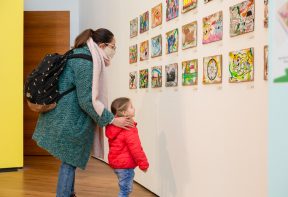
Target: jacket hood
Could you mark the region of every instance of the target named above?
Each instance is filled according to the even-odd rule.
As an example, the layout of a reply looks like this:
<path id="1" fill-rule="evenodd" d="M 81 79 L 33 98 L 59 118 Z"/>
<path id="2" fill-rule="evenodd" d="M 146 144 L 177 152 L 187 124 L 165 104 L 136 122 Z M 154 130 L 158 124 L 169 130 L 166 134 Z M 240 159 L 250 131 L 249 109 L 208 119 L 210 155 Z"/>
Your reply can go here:
<path id="1" fill-rule="evenodd" d="M 113 125 L 108 125 L 106 128 L 106 137 L 109 139 L 113 139 L 117 137 L 122 131 L 123 131 L 125 130 L 119 127 L 117 127 Z"/>
<path id="2" fill-rule="evenodd" d="M 107 138 L 110 139 L 115 139 L 121 132 L 126 131 L 126 130 L 119 127 L 115 126 L 111 124 L 106 127 L 106 131 L 105 133 Z M 138 125 L 136 124 L 138 123 L 134 122 L 135 127 Z"/>

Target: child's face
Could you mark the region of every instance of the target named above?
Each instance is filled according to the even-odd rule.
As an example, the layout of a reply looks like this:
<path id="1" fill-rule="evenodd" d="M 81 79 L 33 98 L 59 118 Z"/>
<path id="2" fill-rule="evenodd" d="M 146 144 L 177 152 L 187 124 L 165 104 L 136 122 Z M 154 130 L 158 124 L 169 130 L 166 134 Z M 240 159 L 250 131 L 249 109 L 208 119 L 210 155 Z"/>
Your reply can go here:
<path id="1" fill-rule="evenodd" d="M 131 100 L 128 105 L 128 107 L 126 111 L 124 113 L 125 116 L 130 117 L 134 117 L 135 115 L 135 108 L 133 106 Z"/>

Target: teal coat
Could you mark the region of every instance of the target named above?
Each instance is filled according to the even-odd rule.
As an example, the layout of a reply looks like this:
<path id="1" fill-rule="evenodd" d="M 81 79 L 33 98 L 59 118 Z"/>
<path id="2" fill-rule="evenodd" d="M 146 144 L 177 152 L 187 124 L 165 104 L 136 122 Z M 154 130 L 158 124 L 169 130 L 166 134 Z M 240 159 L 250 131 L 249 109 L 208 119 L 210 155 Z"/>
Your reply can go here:
<path id="1" fill-rule="evenodd" d="M 101 117 L 94 110 L 92 103 L 92 78 L 93 66 L 92 62 L 84 59 L 70 59 L 59 79 L 59 89 L 60 93 L 65 91 L 75 86 L 76 90 L 61 98 L 57 104 L 57 107 L 51 111 L 46 113 L 40 114 L 33 136 L 33 138 L 39 146 L 48 151 L 48 152 L 62 161 L 85 170 L 85 168 L 89 159 L 93 141 L 95 124 L 97 124 L 101 127 L 104 127 L 112 121 L 114 117 L 112 113 L 105 109 Z M 85 54 L 92 55 L 86 45 L 85 47 L 73 50 L 75 54 Z"/>

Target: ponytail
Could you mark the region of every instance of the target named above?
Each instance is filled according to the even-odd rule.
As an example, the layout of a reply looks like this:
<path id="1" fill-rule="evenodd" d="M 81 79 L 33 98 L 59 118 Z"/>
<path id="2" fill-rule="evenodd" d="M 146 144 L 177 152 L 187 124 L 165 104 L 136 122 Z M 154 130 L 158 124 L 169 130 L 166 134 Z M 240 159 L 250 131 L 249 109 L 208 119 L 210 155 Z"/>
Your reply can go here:
<path id="1" fill-rule="evenodd" d="M 79 34 L 75 40 L 74 47 L 75 48 L 79 48 L 86 44 L 86 43 L 91 36 L 92 36 L 93 32 L 93 30 L 91 29 L 88 29 L 84 30 L 80 35 Z"/>
<path id="2" fill-rule="evenodd" d="M 92 37 L 93 41 L 98 44 L 105 43 L 109 43 L 113 40 L 114 36 L 112 32 L 106 29 L 102 28 L 101 28 L 94 31 L 91 29 L 87 29 L 83 31 L 80 35 L 79 34 L 75 40 L 74 47 L 75 48 L 79 48 L 84 46 L 90 37 Z"/>

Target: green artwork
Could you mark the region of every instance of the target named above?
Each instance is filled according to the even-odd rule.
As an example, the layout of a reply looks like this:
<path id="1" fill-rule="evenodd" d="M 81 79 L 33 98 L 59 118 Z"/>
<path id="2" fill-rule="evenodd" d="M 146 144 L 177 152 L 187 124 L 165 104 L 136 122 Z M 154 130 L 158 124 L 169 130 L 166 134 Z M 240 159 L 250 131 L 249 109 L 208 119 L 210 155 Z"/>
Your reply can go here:
<path id="1" fill-rule="evenodd" d="M 184 86 L 197 85 L 198 79 L 198 60 L 196 59 L 194 60 L 186 61 L 182 62 L 182 85 Z"/>
<path id="2" fill-rule="evenodd" d="M 284 75 L 279 77 L 275 79 L 274 78 L 274 83 L 288 83 L 288 68 L 285 69 L 285 74 Z"/>
<path id="3" fill-rule="evenodd" d="M 142 88 L 148 88 L 148 81 L 149 73 L 148 69 L 142 69 L 144 70 L 140 70 L 139 73 L 140 73 L 139 76 L 140 74 L 139 83 L 139 87 Z"/>

